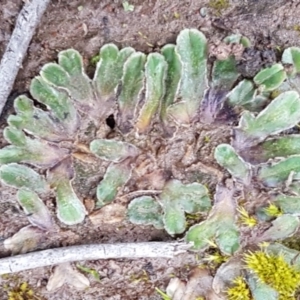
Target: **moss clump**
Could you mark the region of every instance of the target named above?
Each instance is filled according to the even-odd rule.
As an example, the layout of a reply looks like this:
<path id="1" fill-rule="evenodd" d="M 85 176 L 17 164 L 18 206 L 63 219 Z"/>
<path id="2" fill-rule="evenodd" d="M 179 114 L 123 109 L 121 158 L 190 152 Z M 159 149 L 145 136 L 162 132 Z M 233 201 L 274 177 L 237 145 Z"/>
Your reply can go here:
<path id="1" fill-rule="evenodd" d="M 271 92 L 270 98 L 273 99 L 274 99 L 280 95 L 281 94 L 280 90 L 276 89 L 275 90 Z"/>
<path id="2" fill-rule="evenodd" d="M 297 24 L 293 26 L 293 30 L 300 32 L 300 25 Z"/>
<path id="3" fill-rule="evenodd" d="M 279 300 L 294 299 L 292 298 L 295 294 L 296 290 L 300 284 L 300 272 L 299 272 L 287 263 L 281 255 L 279 256 L 274 255 L 261 251 L 256 251 L 258 252 L 250 253 L 245 255 L 245 261 L 247 266 L 259 279 L 259 280 L 268 285 L 274 289 L 279 293 Z M 237 298 L 231 298 L 234 299 L 239 299 Z"/>
<path id="4" fill-rule="evenodd" d="M 273 217 L 277 217 L 282 215 L 283 214 L 281 210 L 275 205 L 270 203 L 269 206 L 264 209 L 265 212 L 268 216 Z"/>
<path id="5" fill-rule="evenodd" d="M 221 12 L 229 7 L 229 0 L 210 0 L 208 4 L 208 6 L 216 11 L 217 15 L 221 15 Z"/>
<path id="6" fill-rule="evenodd" d="M 249 214 L 244 207 L 240 206 L 237 210 L 239 213 L 239 219 L 241 223 L 242 224 L 246 226 L 251 228 L 257 225 L 257 221 L 256 218 L 253 217 L 249 215 Z"/>
<path id="7" fill-rule="evenodd" d="M 24 282 L 12 290 L 8 291 L 8 300 L 34 300 L 39 299 L 38 297 L 34 295 L 34 291 L 30 288 L 26 282 Z"/>
<path id="8" fill-rule="evenodd" d="M 230 288 L 227 291 L 228 300 L 250 300 L 251 298 L 250 291 L 245 281 L 242 277 L 238 276 L 240 277 L 235 278 L 235 279 L 233 282 L 234 285 Z"/>
<path id="9" fill-rule="evenodd" d="M 97 66 L 95 65 L 99 62 L 100 58 L 100 55 L 99 54 L 94 56 L 90 59 L 90 64 L 93 66 Z"/>
<path id="10" fill-rule="evenodd" d="M 283 245 L 287 247 L 295 250 L 300 251 L 300 238 L 297 236 L 294 236 L 290 237 L 286 239 L 281 242 Z"/>

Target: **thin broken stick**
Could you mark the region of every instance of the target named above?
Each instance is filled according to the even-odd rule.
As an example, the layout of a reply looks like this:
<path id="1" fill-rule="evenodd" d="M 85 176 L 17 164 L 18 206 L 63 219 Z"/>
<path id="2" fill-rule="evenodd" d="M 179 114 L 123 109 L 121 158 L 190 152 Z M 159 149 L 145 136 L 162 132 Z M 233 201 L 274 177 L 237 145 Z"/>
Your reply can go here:
<path id="1" fill-rule="evenodd" d="M 24 6 L 18 16 L 15 27 L 0 64 L 0 115 L 1 115 L 5 104 L 13 86 L 14 82 L 22 63 L 35 30 L 40 20 L 50 1 L 51 0 L 33 0 L 25 2 Z"/>
<path id="2" fill-rule="evenodd" d="M 180 242 L 146 242 L 142 243 L 127 243 L 105 244 L 98 244 L 74 246 L 51 249 L 28 253 L 0 259 L 0 274 L 7 274 L 35 268 L 49 266 L 69 262 L 88 260 L 111 259 L 117 259 L 128 258 L 132 259 L 139 258 L 157 258 L 159 257 L 172 258 L 179 254 L 185 253 L 193 245 Z"/>

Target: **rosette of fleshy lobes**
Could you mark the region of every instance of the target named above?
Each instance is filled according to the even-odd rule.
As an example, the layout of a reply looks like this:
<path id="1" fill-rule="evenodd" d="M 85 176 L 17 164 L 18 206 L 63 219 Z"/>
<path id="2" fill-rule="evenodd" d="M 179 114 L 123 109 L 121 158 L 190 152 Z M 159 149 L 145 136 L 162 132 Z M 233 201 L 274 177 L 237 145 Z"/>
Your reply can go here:
<path id="1" fill-rule="evenodd" d="M 164 228 L 171 234 L 184 233 L 186 226 L 185 213 L 206 213 L 212 207 L 207 188 L 198 182 L 188 182 L 174 176 L 171 169 L 173 162 L 172 157 L 177 155 L 168 142 L 176 135 L 176 130 L 182 126 L 189 127 L 197 116 L 207 88 L 207 40 L 201 32 L 193 29 L 182 30 L 175 45 L 167 45 L 158 53 L 144 54 L 129 47 L 119 50 L 115 44 L 104 45 L 100 50 L 100 59 L 97 64 L 93 80 L 85 73 L 82 56 L 75 50 L 71 49 L 60 52 L 58 56 L 58 63 L 48 63 L 41 69 L 40 74 L 32 80 L 30 87 L 30 96 L 23 95 L 14 100 L 14 106 L 16 113 L 8 117 L 8 125 L 4 130 L 4 137 L 8 144 L 0 150 L 0 177 L 2 183 L 18 189 L 17 199 L 31 220 L 35 219 L 35 224 L 47 219 L 40 227 L 51 227 L 50 217 L 40 217 L 48 214 L 43 200 L 51 197 L 56 199 L 57 218 L 64 224 L 71 225 L 83 222 L 87 213 L 83 200 L 90 197 L 94 198 L 96 210 L 110 203 L 125 190 L 138 191 L 141 184 L 134 183 L 145 178 L 151 183 L 144 187 L 145 192 L 131 202 L 128 209 L 128 216 L 131 221 L 138 224 L 152 224 L 158 228 Z M 217 67 L 213 69 L 213 87 L 217 87 L 222 80 Z M 226 80 L 226 89 L 237 76 L 229 64 L 230 79 Z M 147 194 L 149 187 L 157 191 L 155 198 Z"/>
<path id="2" fill-rule="evenodd" d="M 46 228 L 52 227 L 43 199 L 51 197 L 56 199 L 57 216 L 60 221 L 68 225 L 82 223 L 87 213 L 82 199 L 90 197 L 96 198 L 96 209 L 112 203 L 124 190 L 141 195 L 132 200 L 128 206 L 128 217 L 131 222 L 163 228 L 171 235 L 184 233 L 187 225 L 186 214 L 207 214 L 212 205 L 207 188 L 200 183 L 182 178 L 186 168 L 199 160 L 193 148 L 197 133 L 193 124 L 212 124 L 222 118 L 222 110 L 231 110 L 225 102 L 226 96 L 240 77 L 236 67 L 235 57 L 231 55 L 210 65 L 207 60 L 208 52 L 207 39 L 199 30 L 185 29 L 179 34 L 176 45 L 165 45 L 159 53 L 144 54 L 129 47 L 120 50 L 113 44 L 104 45 L 100 50 L 98 61 L 93 79 L 88 78 L 84 70 L 82 57 L 76 50 L 70 49 L 59 53 L 58 62 L 46 64 L 37 77 L 32 80 L 30 87 L 31 98 L 24 95 L 17 98 L 14 103 L 16 114 L 8 116 L 8 125 L 3 134 L 9 144 L 0 150 L 0 178 L 3 183 L 18 189 L 17 198 L 32 222 Z M 224 39 L 227 46 L 245 43 L 246 39 L 236 35 Z M 230 252 L 237 248 L 238 240 L 237 229 L 234 222 L 229 226 L 235 238 L 232 245 L 225 251 Z M 93 185 L 94 194 L 90 195 L 91 181 Z M 229 224 L 235 216 L 228 214 Z"/>
<path id="3" fill-rule="evenodd" d="M 185 241 L 193 243 L 193 250 L 202 251 L 216 246 L 219 256 L 228 261 L 219 268 L 213 283 L 213 289 L 233 300 L 251 294 L 254 299 L 262 299 L 267 292 L 276 300 L 293 294 L 299 285 L 283 281 L 284 275 L 268 280 L 276 263 L 290 277 L 299 278 L 298 251 L 273 243 L 262 251 L 239 256 L 234 254 L 247 251 L 248 243 L 277 242 L 295 234 L 299 227 L 300 201 L 300 137 L 297 126 L 300 120 L 299 76 L 300 68 L 300 49 L 293 47 L 284 50 L 281 61 L 261 70 L 254 78 L 243 78 L 239 72 L 238 63 L 233 51 L 229 51 L 222 59 L 208 60 L 208 43 L 204 34 L 195 29 L 185 29 L 179 33 L 176 43 L 164 46 L 159 53 L 144 54 L 129 47 L 120 50 L 113 43 L 101 47 L 93 80 L 85 72 L 81 55 L 74 48 L 60 52 L 57 63 L 47 63 L 32 81 L 30 87 L 30 96 L 20 96 L 13 102 L 16 113 L 8 117 L 8 125 L 4 130 L 4 137 L 8 144 L 0 150 L 0 178 L 2 183 L 17 189 L 17 200 L 40 235 L 54 225 L 44 201 L 55 197 L 58 220 L 67 225 L 82 223 L 88 213 L 83 200 L 91 197 L 95 202 L 95 211 L 117 202 L 126 207 L 128 220 L 135 224 L 152 225 L 159 229 L 165 229 L 170 235 L 183 234 L 189 223 L 186 217 L 196 215 L 201 222 L 190 227 L 185 235 Z M 213 139 L 215 130 L 222 128 L 225 134 L 231 129 L 231 141 L 225 136 L 226 143 L 214 139 L 214 159 L 233 178 L 233 186 L 218 183 L 212 200 L 206 186 L 188 174 L 192 168 L 208 158 L 200 156 L 202 132 L 212 130 L 209 138 Z M 224 38 L 222 45 L 227 49 L 249 47 L 249 41 L 238 34 Z M 235 183 L 242 187 L 245 202 L 253 202 L 254 215 L 240 207 L 235 194 Z M 243 236 L 245 225 L 253 227 L 269 222 L 269 228 L 247 239 Z M 267 200 L 256 204 L 252 191 L 267 190 Z M 22 236 L 31 235 L 33 228 L 20 230 Z M 264 271 L 259 267 L 260 263 L 265 265 Z"/>

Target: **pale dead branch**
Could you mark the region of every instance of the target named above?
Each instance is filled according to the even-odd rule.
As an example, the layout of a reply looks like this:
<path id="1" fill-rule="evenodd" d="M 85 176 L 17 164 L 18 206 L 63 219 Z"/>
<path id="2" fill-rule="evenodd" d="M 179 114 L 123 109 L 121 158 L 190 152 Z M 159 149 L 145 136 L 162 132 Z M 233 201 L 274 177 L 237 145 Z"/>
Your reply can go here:
<path id="1" fill-rule="evenodd" d="M 51 249 L 28 253 L 0 259 L 0 274 L 7 274 L 40 267 L 55 265 L 68 262 L 87 260 L 112 259 L 119 259 L 128 258 L 132 259 L 141 258 L 172 258 L 179 254 L 185 253 L 192 245 L 181 242 L 145 242 L 143 243 L 127 243 L 105 244 L 98 244 L 74 246 Z"/>
<path id="2" fill-rule="evenodd" d="M 0 64 L 0 114 L 1 116 L 2 111 L 13 86 L 14 82 L 22 63 L 35 30 L 50 0 L 31 0 L 25 2 L 24 6 L 18 16 L 15 27 Z"/>

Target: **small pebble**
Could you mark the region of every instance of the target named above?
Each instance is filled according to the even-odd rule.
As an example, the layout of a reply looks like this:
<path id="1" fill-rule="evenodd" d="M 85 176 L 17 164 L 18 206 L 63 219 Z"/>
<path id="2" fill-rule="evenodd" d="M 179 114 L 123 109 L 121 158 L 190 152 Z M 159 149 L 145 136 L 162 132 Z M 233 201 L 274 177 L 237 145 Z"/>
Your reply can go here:
<path id="1" fill-rule="evenodd" d="M 202 7 L 200 10 L 200 14 L 204 19 L 206 17 L 207 13 L 207 8 L 206 7 Z"/>

